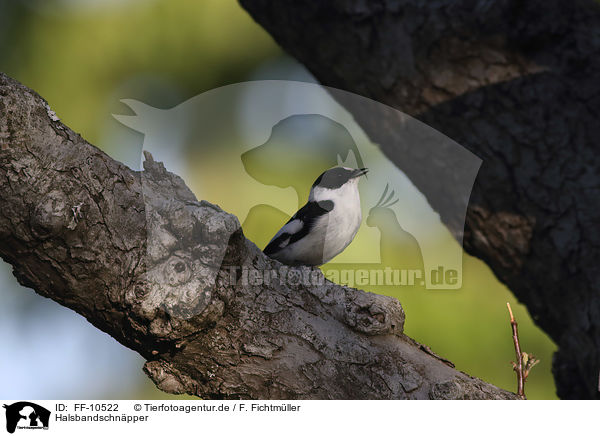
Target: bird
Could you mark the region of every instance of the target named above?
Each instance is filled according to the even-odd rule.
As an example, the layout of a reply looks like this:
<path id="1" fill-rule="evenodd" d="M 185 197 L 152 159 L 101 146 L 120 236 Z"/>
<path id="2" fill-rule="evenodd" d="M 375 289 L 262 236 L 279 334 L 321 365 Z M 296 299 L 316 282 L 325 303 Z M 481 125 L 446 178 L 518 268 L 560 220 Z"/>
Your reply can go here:
<path id="1" fill-rule="evenodd" d="M 316 266 L 323 265 L 343 251 L 353 240 L 361 224 L 362 218 L 358 183 L 361 176 L 367 174 L 368 168 L 356 169 L 336 166 L 325 171 L 314 181 L 310 191 L 308 202 L 292 216 L 290 220 L 279 230 L 263 250 L 264 254 L 284 264 L 292 266 Z"/>

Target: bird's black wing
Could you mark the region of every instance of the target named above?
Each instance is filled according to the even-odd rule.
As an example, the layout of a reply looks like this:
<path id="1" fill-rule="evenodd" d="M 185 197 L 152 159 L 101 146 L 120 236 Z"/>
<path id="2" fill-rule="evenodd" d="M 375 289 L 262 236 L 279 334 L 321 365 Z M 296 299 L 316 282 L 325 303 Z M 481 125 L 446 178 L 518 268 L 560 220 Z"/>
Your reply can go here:
<path id="1" fill-rule="evenodd" d="M 319 202 L 311 201 L 301 208 L 282 228 L 283 232 L 270 241 L 263 251 L 266 255 L 270 255 L 301 239 L 308 234 L 314 225 L 317 218 L 329 212 L 333 209 L 334 205 L 333 201 L 329 200 L 325 200 Z M 294 232 L 286 231 L 285 227 L 295 220 L 299 220 L 302 224 L 300 229 Z"/>

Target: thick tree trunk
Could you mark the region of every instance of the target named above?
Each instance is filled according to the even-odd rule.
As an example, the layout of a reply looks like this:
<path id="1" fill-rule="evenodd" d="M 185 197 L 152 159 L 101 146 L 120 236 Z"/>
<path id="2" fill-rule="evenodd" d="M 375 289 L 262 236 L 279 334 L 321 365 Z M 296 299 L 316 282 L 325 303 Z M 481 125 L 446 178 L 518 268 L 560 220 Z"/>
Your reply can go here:
<path id="1" fill-rule="evenodd" d="M 12 265 L 19 282 L 85 316 L 93 324 L 148 360 L 144 368 L 160 389 L 174 393 L 187 393 L 205 398 L 357 398 L 512 399 L 516 396 L 453 369 L 450 364 L 403 334 L 404 313 L 398 300 L 326 282 L 318 268 L 286 268 L 289 279 L 251 283 L 237 267 L 282 273 L 281 264 L 270 259 L 244 237 L 237 219 L 214 205 L 197 200 L 181 179 L 147 156 L 144 172 L 135 172 L 118 163 L 60 123 L 45 101 L 32 91 L 0 73 L 0 256 Z M 302 276 L 310 276 L 314 282 L 297 279 Z"/>
<path id="2" fill-rule="evenodd" d="M 464 237 L 465 250 L 484 260 L 528 308 L 534 319 L 560 347 L 552 364 L 560 398 L 599 398 L 600 340 L 600 285 L 598 281 L 600 249 L 600 158 L 597 151 L 600 132 L 600 5 L 592 0 L 520 0 L 352 1 L 318 2 L 306 0 L 239 0 L 252 15 L 291 54 L 301 62 L 324 84 L 351 91 L 390 105 L 416 117 L 451 137 L 484 160 L 470 200 Z M 452 194 L 453 186 L 436 187 L 437 175 L 457 172 L 451 162 L 429 162 L 418 167 L 403 165 L 403 161 L 428 160 L 420 144 L 403 144 L 392 132 L 380 127 L 386 120 L 370 123 L 376 116 L 361 114 L 360 108 L 350 108 L 369 135 L 426 196 L 451 229 L 460 236 L 460 225 L 445 213 L 448 208 L 440 189 Z"/>

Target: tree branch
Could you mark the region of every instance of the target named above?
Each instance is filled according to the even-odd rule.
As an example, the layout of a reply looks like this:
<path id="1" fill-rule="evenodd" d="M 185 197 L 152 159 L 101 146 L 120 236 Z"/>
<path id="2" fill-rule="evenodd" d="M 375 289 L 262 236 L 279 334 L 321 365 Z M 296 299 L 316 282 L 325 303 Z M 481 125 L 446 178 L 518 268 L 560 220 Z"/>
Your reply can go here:
<path id="1" fill-rule="evenodd" d="M 0 73 L 0 196 L 3 206 L 0 212 L 0 256 L 12 265 L 20 283 L 86 317 L 91 323 L 146 358 L 145 370 L 161 390 L 173 393 L 186 393 L 207 398 L 435 398 L 515 399 L 514 395 L 451 368 L 445 361 L 403 334 L 404 312 L 396 299 L 328 283 L 317 268 L 290 268 L 287 274 L 308 275 L 322 279 L 319 285 L 274 280 L 257 285 L 244 282 L 234 267 L 280 272 L 281 264 L 268 258 L 243 235 L 238 220 L 210 203 L 197 200 L 181 179 L 147 156 L 143 172 L 135 172 L 118 163 L 60 123 L 45 101 L 32 91 Z"/>
<path id="2" fill-rule="evenodd" d="M 304 64 L 323 84 L 358 93 L 402 110 L 451 137 L 484 160 L 470 199 L 464 235 L 464 248 L 486 262 L 498 277 L 527 306 L 533 318 L 560 347 L 552 363 L 560 398 L 600 398 L 596 385 L 600 358 L 600 287 L 596 260 L 600 255 L 600 179 L 600 156 L 597 151 L 600 105 L 600 5 L 592 0 L 560 1 L 479 0 L 367 2 L 355 1 L 317 2 L 306 0 L 239 0 L 242 4 L 282 47 Z M 452 155 L 434 160 L 428 151 L 426 138 L 416 144 L 407 144 L 391 129 L 383 128 L 390 120 L 348 105 L 358 122 L 389 158 L 414 182 L 458 239 L 462 238 L 462 221 L 448 213 L 457 194 L 453 185 L 439 186 L 437 182 L 454 176 L 460 183 L 461 171 Z"/>
<path id="3" fill-rule="evenodd" d="M 509 311 L 513 342 L 514 343 L 516 359 L 514 363 L 514 370 L 517 376 L 517 395 L 522 399 L 526 399 L 524 391 L 524 387 L 525 381 L 523 367 L 523 361 L 518 334 L 518 326 L 513 314 L 510 304 L 507 301 L 507 307 Z"/>

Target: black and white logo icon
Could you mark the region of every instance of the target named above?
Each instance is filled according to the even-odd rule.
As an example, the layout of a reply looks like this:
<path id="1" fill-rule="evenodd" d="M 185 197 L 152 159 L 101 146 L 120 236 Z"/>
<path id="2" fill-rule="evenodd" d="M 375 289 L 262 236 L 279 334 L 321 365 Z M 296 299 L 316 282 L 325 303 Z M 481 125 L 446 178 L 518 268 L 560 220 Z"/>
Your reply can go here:
<path id="1" fill-rule="evenodd" d="M 6 417 L 6 428 L 9 433 L 14 433 L 16 429 L 48 429 L 50 416 L 50 411 L 43 407 L 31 402 L 17 402 L 10 405 L 4 405 Z"/>

